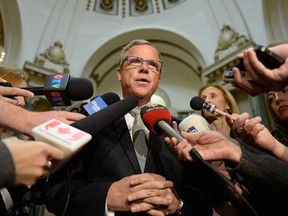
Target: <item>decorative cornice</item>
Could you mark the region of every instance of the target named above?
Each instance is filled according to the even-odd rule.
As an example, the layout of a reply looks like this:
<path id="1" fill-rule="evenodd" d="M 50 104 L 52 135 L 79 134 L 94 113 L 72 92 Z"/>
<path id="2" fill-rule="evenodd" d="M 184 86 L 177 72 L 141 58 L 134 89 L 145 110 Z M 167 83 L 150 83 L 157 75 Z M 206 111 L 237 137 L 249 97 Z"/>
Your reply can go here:
<path id="1" fill-rule="evenodd" d="M 90 9 L 91 4 L 92 0 L 87 0 L 86 5 L 86 10 L 89 11 Z"/>
<path id="2" fill-rule="evenodd" d="M 202 71 L 202 80 L 204 84 L 215 83 L 222 85 L 227 85 L 223 80 L 223 75 L 224 71 L 232 69 L 238 62 L 236 56 L 241 53 L 246 49 L 255 45 L 253 42 L 248 39 L 243 35 L 239 36 L 239 34 L 233 30 L 230 26 L 224 25 L 221 30 L 221 33 L 218 40 L 218 46 L 214 56 L 215 62 L 211 65 L 206 68 Z"/>
<path id="3" fill-rule="evenodd" d="M 53 46 L 51 46 L 44 51 L 45 52 L 40 54 L 36 57 L 35 62 L 35 64 L 42 66 L 45 68 L 54 70 L 58 72 L 59 73 L 69 73 L 69 65 L 66 60 L 66 58 L 64 52 L 62 43 L 60 41 L 56 41 Z"/>
<path id="4" fill-rule="evenodd" d="M 226 85 L 226 84 L 223 80 L 223 75 L 224 71 L 232 69 L 238 62 L 236 58 L 236 56 L 240 53 L 241 53 L 246 49 L 255 45 L 253 42 L 249 42 L 239 47 L 231 53 L 227 55 L 213 64 L 204 69 L 202 73 L 202 79 L 204 84 L 215 83 L 217 83 L 221 85 Z"/>
<path id="5" fill-rule="evenodd" d="M 216 50 L 214 56 L 215 61 L 217 61 L 228 55 L 236 50 L 242 46 L 250 42 L 248 38 L 246 36 L 242 35 L 241 36 L 228 25 L 223 25 L 222 30 L 221 28 L 221 33 L 218 40 L 218 45 Z"/>

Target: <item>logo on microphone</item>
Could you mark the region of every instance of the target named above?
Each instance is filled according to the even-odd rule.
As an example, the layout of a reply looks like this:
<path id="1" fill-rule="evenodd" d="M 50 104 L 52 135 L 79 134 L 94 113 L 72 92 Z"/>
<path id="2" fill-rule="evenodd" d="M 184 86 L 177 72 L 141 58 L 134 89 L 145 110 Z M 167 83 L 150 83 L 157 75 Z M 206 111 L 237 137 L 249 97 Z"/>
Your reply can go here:
<path id="1" fill-rule="evenodd" d="M 61 86 L 62 81 L 63 77 L 63 75 L 59 74 L 58 74 L 54 76 L 53 77 L 51 81 L 51 87 L 59 89 Z"/>
<path id="2" fill-rule="evenodd" d="M 56 74 L 54 75 L 49 75 L 44 87 L 43 86 L 43 91 L 45 96 L 52 106 L 71 105 L 70 98 L 69 100 L 69 95 L 67 94 L 68 82 L 70 78 L 69 74 Z"/>
<path id="3" fill-rule="evenodd" d="M 98 112 L 98 111 L 107 107 L 107 105 L 103 99 L 99 96 L 97 97 L 89 103 L 84 105 L 85 106 L 83 106 L 89 115 L 92 115 L 94 113 Z"/>
<path id="4" fill-rule="evenodd" d="M 199 131 L 193 126 L 192 126 L 189 128 L 188 129 L 186 132 L 195 133 Z"/>

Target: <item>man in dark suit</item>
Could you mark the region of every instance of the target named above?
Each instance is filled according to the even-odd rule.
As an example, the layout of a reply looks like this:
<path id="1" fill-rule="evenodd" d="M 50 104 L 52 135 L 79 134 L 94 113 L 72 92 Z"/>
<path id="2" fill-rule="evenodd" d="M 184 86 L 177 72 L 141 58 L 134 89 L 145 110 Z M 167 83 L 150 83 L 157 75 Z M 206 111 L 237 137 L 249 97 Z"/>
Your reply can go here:
<path id="1" fill-rule="evenodd" d="M 200 190 L 191 186 L 191 182 L 185 183 L 185 176 L 183 166 L 175 154 L 164 141 L 163 137 L 153 136 L 145 127 L 144 131 L 147 142 L 148 151 L 143 154 L 139 153 L 132 141 L 133 140 L 132 129 L 136 119 L 135 115 L 129 113 L 109 127 L 97 134 L 93 139 L 69 164 L 68 180 L 65 176 L 65 171 L 57 173 L 50 179 L 51 186 L 48 190 L 46 203 L 48 210 L 57 215 L 97 215 L 101 216 L 106 215 L 190 215 L 199 210 L 201 215 L 211 214 L 210 210 L 202 199 Z M 150 103 L 151 97 L 158 87 L 161 75 L 162 65 L 160 53 L 150 42 L 143 40 L 134 40 L 124 47 L 121 54 L 117 71 L 117 78 L 121 82 L 123 99 L 133 95 L 138 98 L 138 109 Z M 143 141 L 142 148 L 147 145 Z M 145 166 L 141 166 L 141 159 Z"/>

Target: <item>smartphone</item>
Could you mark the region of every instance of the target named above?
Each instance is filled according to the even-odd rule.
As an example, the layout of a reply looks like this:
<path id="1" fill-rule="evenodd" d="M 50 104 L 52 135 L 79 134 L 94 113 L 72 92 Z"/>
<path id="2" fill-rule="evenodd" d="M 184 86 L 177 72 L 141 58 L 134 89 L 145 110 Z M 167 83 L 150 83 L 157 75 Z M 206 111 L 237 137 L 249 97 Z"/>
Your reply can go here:
<path id="1" fill-rule="evenodd" d="M 1 81 L 0 86 L 7 87 L 12 87 L 11 83 L 7 82 L 2 82 Z M 4 96 L 7 98 L 14 99 L 14 96 Z"/>
<path id="2" fill-rule="evenodd" d="M 265 46 L 257 45 L 254 49 L 255 52 L 258 59 L 266 68 L 270 69 L 274 69 L 280 67 L 285 61 L 285 60 L 281 58 L 281 57 L 274 53 L 266 47 Z M 223 76 L 223 81 L 226 82 L 233 82 L 234 78 L 233 74 L 232 69 L 230 70 L 224 71 Z M 242 76 L 245 77 L 246 73 L 245 72 L 246 70 L 242 60 L 241 61 L 233 67 L 237 67 L 239 69 Z"/>
<path id="3" fill-rule="evenodd" d="M 7 87 L 12 87 L 12 85 L 8 82 L 2 82 L 1 81 L 0 86 Z"/>

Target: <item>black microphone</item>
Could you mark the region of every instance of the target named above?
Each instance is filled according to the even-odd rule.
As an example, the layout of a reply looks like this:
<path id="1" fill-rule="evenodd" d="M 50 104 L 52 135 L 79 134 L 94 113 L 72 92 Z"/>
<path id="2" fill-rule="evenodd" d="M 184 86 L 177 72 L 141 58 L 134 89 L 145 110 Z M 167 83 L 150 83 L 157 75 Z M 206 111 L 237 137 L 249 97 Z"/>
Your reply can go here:
<path id="1" fill-rule="evenodd" d="M 107 107 L 108 106 L 120 100 L 120 99 L 119 95 L 113 92 L 109 92 L 99 96 L 97 96 L 89 100 L 84 101 L 80 101 L 70 106 L 65 108 L 65 110 L 71 112 L 75 112 L 80 113 L 86 116 L 91 115 L 96 112 Z"/>
<path id="2" fill-rule="evenodd" d="M 87 116 L 87 115 L 91 115 L 98 111 L 103 109 L 112 104 L 120 100 L 120 98 L 118 94 L 111 92 L 107 92 L 109 93 L 106 93 L 101 96 L 93 97 L 95 98 L 91 99 L 89 103 L 84 104 L 81 108 L 80 113 L 81 113 Z"/>
<path id="3" fill-rule="evenodd" d="M 26 87 L 22 88 L 30 91 L 34 93 L 34 95 L 44 95 L 51 105 L 52 106 L 68 106 L 72 104 L 70 100 L 74 101 L 85 100 L 91 98 L 93 94 L 93 84 L 89 79 L 85 78 L 71 78 L 69 74 L 57 74 L 55 75 L 49 75 L 45 84 L 44 87 Z"/>
<path id="4" fill-rule="evenodd" d="M 192 98 L 190 102 L 190 106 L 193 110 L 197 110 L 197 111 L 202 109 L 206 109 L 207 110 L 213 114 L 216 112 L 221 115 L 228 117 L 233 120 L 235 120 L 237 119 L 233 116 L 223 111 L 218 109 L 215 105 L 206 103 L 204 99 L 203 98 L 199 96 L 196 96 Z"/>
<path id="5" fill-rule="evenodd" d="M 82 119 L 71 124 L 71 126 L 72 126 L 85 132 L 92 135 L 92 136 L 95 135 L 105 128 L 110 125 L 121 117 L 123 116 L 137 106 L 138 102 L 138 99 L 134 96 L 130 96 L 115 103 L 97 112 Z"/>

